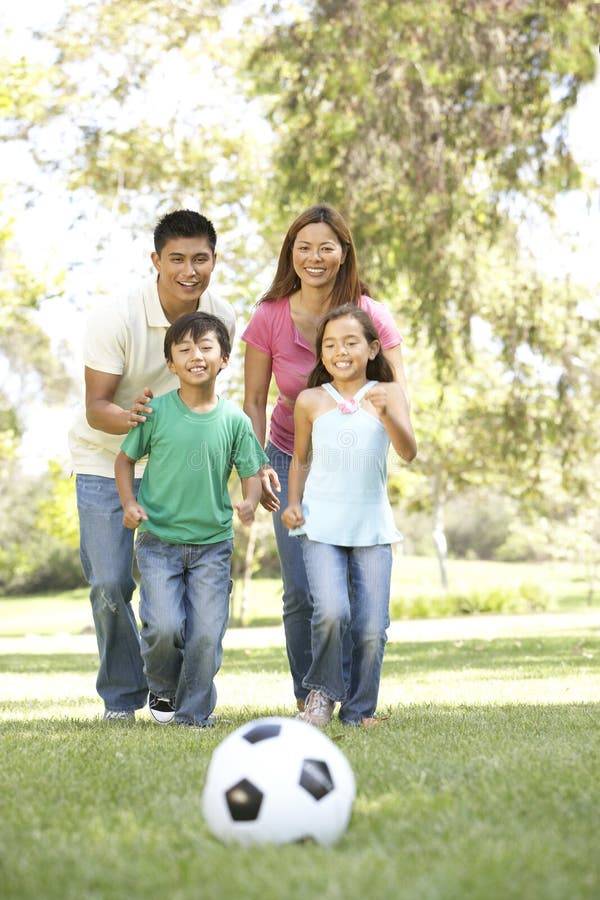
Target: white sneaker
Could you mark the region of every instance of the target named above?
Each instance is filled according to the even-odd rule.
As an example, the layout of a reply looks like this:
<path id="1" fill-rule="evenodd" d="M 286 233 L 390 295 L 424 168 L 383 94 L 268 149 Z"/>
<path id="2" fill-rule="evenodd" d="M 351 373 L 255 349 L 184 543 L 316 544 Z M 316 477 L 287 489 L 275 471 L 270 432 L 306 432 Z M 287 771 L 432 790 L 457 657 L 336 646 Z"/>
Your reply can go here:
<path id="1" fill-rule="evenodd" d="M 175 707 L 173 699 L 163 698 L 149 691 L 149 699 L 148 703 L 150 713 L 153 719 L 160 724 L 165 725 L 170 723 L 173 719 L 175 715 Z"/>
<path id="2" fill-rule="evenodd" d="M 106 709 L 103 716 L 103 721 L 120 721 L 131 722 L 135 721 L 135 710 L 110 710 Z"/>
<path id="3" fill-rule="evenodd" d="M 305 710 L 302 717 L 305 722 L 320 727 L 330 724 L 333 712 L 335 706 L 335 702 L 318 690 L 311 690 L 306 699 Z"/>

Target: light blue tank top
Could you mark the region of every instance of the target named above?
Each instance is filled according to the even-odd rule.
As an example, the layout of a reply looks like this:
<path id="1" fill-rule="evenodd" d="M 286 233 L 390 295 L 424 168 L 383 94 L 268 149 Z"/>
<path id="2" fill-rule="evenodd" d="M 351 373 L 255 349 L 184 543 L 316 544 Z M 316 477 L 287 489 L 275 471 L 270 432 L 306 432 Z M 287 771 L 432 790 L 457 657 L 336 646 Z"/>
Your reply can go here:
<path id="1" fill-rule="evenodd" d="M 369 546 L 400 541 L 402 537 L 395 524 L 387 493 L 387 458 L 390 441 L 383 424 L 376 418 L 360 408 L 360 400 L 376 382 L 371 380 L 357 392 L 352 400 L 347 401 L 328 383 L 321 385 L 337 402 L 337 406 L 321 415 L 314 421 L 312 435 L 312 463 L 305 487 L 302 508 L 305 519 L 304 525 L 289 531 L 291 535 L 305 535 L 314 541 L 342 546 Z"/>

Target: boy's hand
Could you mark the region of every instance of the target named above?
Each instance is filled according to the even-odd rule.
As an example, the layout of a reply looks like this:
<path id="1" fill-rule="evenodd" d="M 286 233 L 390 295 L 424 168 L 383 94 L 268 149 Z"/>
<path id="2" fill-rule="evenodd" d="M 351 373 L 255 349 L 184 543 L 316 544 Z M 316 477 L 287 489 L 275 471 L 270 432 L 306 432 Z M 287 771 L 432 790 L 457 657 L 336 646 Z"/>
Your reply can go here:
<path id="1" fill-rule="evenodd" d="M 132 405 L 129 414 L 129 419 L 128 423 L 130 428 L 137 427 L 138 423 L 146 422 L 147 415 L 153 412 L 152 408 L 147 405 L 153 397 L 153 393 L 150 388 L 145 387 L 141 396 L 137 398 Z"/>
<path id="2" fill-rule="evenodd" d="M 234 507 L 242 524 L 249 525 L 255 520 L 255 507 L 251 501 L 247 500 L 242 500 L 242 501 L 234 504 Z"/>
<path id="3" fill-rule="evenodd" d="M 133 530 L 139 525 L 140 521 L 149 519 L 143 507 L 134 501 L 130 503 L 124 508 L 123 521 L 124 526 Z"/>
<path id="4" fill-rule="evenodd" d="M 304 524 L 305 521 L 300 504 L 292 504 L 287 507 L 282 514 L 281 519 L 282 523 L 289 529 L 295 528 Z"/>

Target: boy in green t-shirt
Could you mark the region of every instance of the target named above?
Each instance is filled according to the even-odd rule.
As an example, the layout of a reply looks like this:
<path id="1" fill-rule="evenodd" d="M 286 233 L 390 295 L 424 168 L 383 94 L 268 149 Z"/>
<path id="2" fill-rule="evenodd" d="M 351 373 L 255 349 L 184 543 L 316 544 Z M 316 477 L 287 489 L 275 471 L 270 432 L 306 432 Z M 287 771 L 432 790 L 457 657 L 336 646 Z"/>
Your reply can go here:
<path id="1" fill-rule="evenodd" d="M 164 346 L 167 366 L 179 379 L 181 388 L 151 400 L 151 413 L 125 437 L 115 463 L 115 477 L 124 512 L 123 524 L 137 531 L 136 556 L 141 576 L 140 592 L 141 648 L 149 691 L 149 710 L 154 719 L 163 724 L 170 722 L 206 727 L 217 700 L 214 679 L 222 660 L 222 641 L 228 618 L 230 587 L 230 564 L 233 545 L 232 507 L 227 485 L 233 466 L 241 479 L 243 500 L 234 506 L 243 525 L 251 524 L 261 496 L 260 468 L 268 460 L 255 436 L 249 419 L 236 405 L 214 393 L 217 375 L 227 365 L 231 347 L 226 326 L 214 315 L 198 312 L 182 316 L 167 329 Z M 133 488 L 135 461 L 149 457 L 136 499 Z"/>

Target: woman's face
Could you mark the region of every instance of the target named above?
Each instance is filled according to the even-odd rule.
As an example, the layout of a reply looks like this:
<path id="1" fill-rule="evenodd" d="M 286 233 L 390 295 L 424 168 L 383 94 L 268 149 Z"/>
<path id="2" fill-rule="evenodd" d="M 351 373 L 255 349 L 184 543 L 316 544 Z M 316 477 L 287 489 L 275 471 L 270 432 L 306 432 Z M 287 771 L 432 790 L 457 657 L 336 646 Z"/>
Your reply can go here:
<path id="1" fill-rule="evenodd" d="M 322 289 L 332 290 L 340 268 L 346 256 L 346 252 L 333 229 L 326 223 L 319 222 L 306 225 L 297 233 L 292 250 L 292 260 L 294 269 L 303 286 Z"/>

